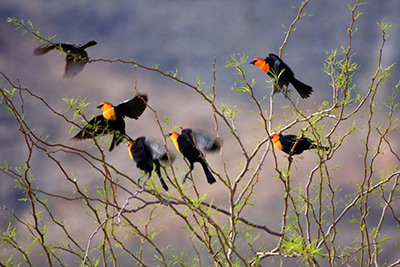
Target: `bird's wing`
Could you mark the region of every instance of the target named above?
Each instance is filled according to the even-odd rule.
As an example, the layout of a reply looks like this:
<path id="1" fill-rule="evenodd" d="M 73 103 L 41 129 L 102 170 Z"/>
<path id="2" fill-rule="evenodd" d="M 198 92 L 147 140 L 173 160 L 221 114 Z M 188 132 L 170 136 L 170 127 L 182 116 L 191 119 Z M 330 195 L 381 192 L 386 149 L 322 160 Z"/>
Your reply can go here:
<path id="1" fill-rule="evenodd" d="M 279 75 L 281 70 L 286 66 L 283 65 L 283 61 L 276 55 L 271 53 L 270 55 L 269 53 L 269 57 L 273 63 L 273 65 L 272 67 L 275 72 L 275 75 Z"/>
<path id="2" fill-rule="evenodd" d="M 52 50 L 62 50 L 66 51 L 71 50 L 72 47 L 73 49 L 73 45 L 66 44 L 62 43 L 56 43 L 54 44 L 46 44 L 35 48 L 34 53 L 36 55 L 42 55 Z"/>
<path id="3" fill-rule="evenodd" d="M 311 139 L 306 137 L 304 137 L 300 138 L 300 141 L 303 142 L 308 142 L 310 144 L 315 143 L 315 141 Z"/>
<path id="4" fill-rule="evenodd" d="M 40 46 L 36 48 L 35 47 L 34 54 L 35 55 L 41 55 L 45 54 L 50 51 L 54 49 L 55 49 L 56 46 L 52 44 L 47 44 L 45 45 Z"/>
<path id="5" fill-rule="evenodd" d="M 299 137 L 295 135 L 289 134 L 287 135 L 281 135 L 281 136 L 280 140 L 282 144 L 282 142 L 286 142 L 291 144 L 291 146 L 293 146 L 295 142 L 296 142 Z"/>
<path id="6" fill-rule="evenodd" d="M 85 127 L 72 138 L 78 140 L 92 138 L 93 136 L 97 136 L 103 134 L 107 131 L 108 122 L 103 116 L 102 114 L 91 119 Z"/>
<path id="7" fill-rule="evenodd" d="M 84 68 L 87 62 L 87 58 L 85 59 L 80 60 L 79 58 L 73 56 L 67 55 L 66 61 L 66 65 L 64 75 L 63 77 L 66 78 L 71 78 L 75 76 L 81 72 Z"/>
<path id="8" fill-rule="evenodd" d="M 271 53 L 269 53 L 269 57 L 274 60 L 280 59 L 278 55 Z"/>
<path id="9" fill-rule="evenodd" d="M 124 117 L 126 116 L 130 118 L 137 119 L 138 119 L 141 114 L 143 113 L 146 108 L 146 104 L 148 100 L 148 98 L 147 94 L 141 93 L 130 99 L 129 99 L 121 103 L 117 106 L 115 108 L 116 113 Z"/>
<path id="10" fill-rule="evenodd" d="M 189 129 L 183 129 L 182 131 L 182 135 L 186 136 L 192 143 L 193 145 L 199 149 L 204 152 L 209 152 L 216 151 L 220 149 L 220 145 L 217 139 L 218 138 L 213 138 L 211 137 L 206 133 L 202 131 Z"/>
<path id="11" fill-rule="evenodd" d="M 151 153 L 153 160 L 159 159 L 164 160 L 168 159 L 167 158 L 166 151 L 163 145 L 159 141 L 154 139 L 150 137 L 145 137 L 145 143 L 151 152 Z"/>

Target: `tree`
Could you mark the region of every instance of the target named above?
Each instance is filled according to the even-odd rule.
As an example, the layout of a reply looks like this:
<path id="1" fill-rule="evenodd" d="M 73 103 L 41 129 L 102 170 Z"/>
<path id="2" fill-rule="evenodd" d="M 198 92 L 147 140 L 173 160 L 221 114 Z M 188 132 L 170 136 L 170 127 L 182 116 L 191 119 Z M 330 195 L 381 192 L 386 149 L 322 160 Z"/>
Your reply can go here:
<path id="1" fill-rule="evenodd" d="M 400 161 L 395 145 L 395 131 L 399 121 L 396 117 L 398 83 L 391 91 L 389 98 L 383 101 L 383 90 L 394 64 L 383 66 L 382 57 L 391 26 L 385 22 L 378 23 L 382 39 L 378 54 L 376 67 L 366 91 L 353 84 L 353 78 L 360 66 L 353 61 L 352 42 L 362 3 L 357 1 L 350 9 L 351 21 L 348 30 L 348 45 L 327 52 L 324 72 L 331 78 L 332 100 L 316 104 L 313 110 L 304 110 L 300 102 L 287 97 L 288 106 L 276 107 L 273 93 L 269 97 L 269 109 L 265 110 L 266 94 L 260 101 L 254 93 L 255 81 L 248 79 L 243 66 L 250 61 L 244 54 L 232 55 L 225 67 L 232 69 L 237 79 L 232 91 L 247 94 L 259 121 L 257 137 L 240 134 L 236 127 L 241 123 L 239 110 L 232 104 L 217 103 L 216 70 L 216 58 L 212 65 L 213 83 L 207 92 L 200 80 L 193 84 L 180 78 L 177 71 L 169 72 L 131 60 L 90 59 L 91 63 L 120 63 L 158 73 L 192 91 L 211 108 L 217 137 L 221 140 L 221 131 L 230 132 L 224 139 L 234 140 L 237 153 L 233 162 L 225 160 L 233 149 L 222 146 L 219 162 L 222 171 L 212 171 L 227 197 L 223 203 L 216 204 L 215 199 L 199 191 L 197 172 L 193 175 L 190 184 L 181 184 L 181 178 L 187 167 L 183 170 L 170 160 L 162 170 L 170 190 L 166 192 L 157 184 L 158 179 L 151 179 L 144 185 L 137 182 L 137 178 L 111 164 L 113 154 L 104 152 L 108 138 L 93 139 L 91 149 L 79 149 L 68 143 L 51 143 L 47 136 L 37 135 L 34 126 L 26 118 L 25 106 L 28 101 L 34 101 L 37 109 L 52 113 L 59 122 L 71 125 L 74 132 L 91 119 L 85 112 L 89 104 L 84 98 L 64 98 L 66 109 L 59 112 L 40 95 L 9 79 L 6 73 L 1 72 L 4 80 L 1 89 L 3 107 L 13 114 L 19 128 L 13 130 L 23 135 L 26 145 L 26 160 L 22 166 L 9 166 L 5 161 L 0 170 L 15 181 L 15 185 L 25 196 L 19 200 L 29 203 L 30 211 L 22 215 L 8 207 L 3 207 L 10 217 L 8 226 L 1 231 L 2 265 L 13 266 L 23 262 L 32 266 L 45 259 L 48 265 L 124 265 L 132 263 L 142 266 L 175 265 L 194 266 L 198 265 L 239 266 L 262 265 L 269 258 L 286 266 L 292 257 L 298 264 L 316 266 L 370 266 L 397 266 L 400 261 L 388 262 L 380 255 L 395 248 L 397 243 L 384 231 L 386 222 L 399 226 L 400 221 L 397 210 L 400 171 L 397 164 L 388 168 L 381 167 L 378 161 Z M 278 131 L 309 137 L 329 148 L 328 152 L 316 150 L 317 159 L 307 175 L 306 184 L 293 185 L 297 172 L 305 164 L 299 156 L 287 161 L 271 144 L 269 136 Z M 255 192 L 260 179 L 280 180 L 283 195 L 277 206 L 281 209 L 280 224 L 268 225 L 246 215 L 250 211 L 267 215 L 273 212 L 255 203 Z M 355 159 L 360 156 L 349 150 L 346 142 L 351 142 L 352 138 L 362 137 L 362 175 L 355 180 L 353 192 L 342 193 L 347 188 L 336 181 L 338 171 L 337 158 L 346 153 Z M 50 191 L 42 190 L 39 184 L 41 177 L 34 176 L 35 153 L 43 153 L 58 171 L 53 178 L 60 180 L 60 187 Z M 70 222 L 57 217 L 53 205 L 55 201 L 67 206 L 83 206 L 86 214 L 76 214 L 91 234 L 84 237 L 71 229 Z M 156 107 L 148 104 L 166 149 L 170 155 L 166 133 L 177 128 L 167 117 L 161 119 Z M 303 11 L 309 1 L 305 1 L 299 6 L 297 15 L 288 29 L 279 51 L 281 58 L 285 47 L 299 20 L 310 15 Z M 17 28 L 47 43 L 53 43 L 51 38 L 42 37 L 30 22 L 10 18 Z M 155 222 L 165 219 L 172 220 L 179 228 L 173 229 L 155 228 Z M 84 170 L 71 168 L 66 159 L 85 165 Z M 93 177 L 100 182 L 95 186 L 80 178 L 85 175 Z M 274 172 L 266 174 L 262 172 L 267 163 L 273 165 Z M 184 229 L 188 238 L 182 246 L 180 228 Z M 231 170 L 239 164 L 240 170 L 233 174 Z M 255 140 L 251 145 L 246 144 L 250 136 Z M 272 81 L 267 86 L 267 93 L 273 85 Z"/>

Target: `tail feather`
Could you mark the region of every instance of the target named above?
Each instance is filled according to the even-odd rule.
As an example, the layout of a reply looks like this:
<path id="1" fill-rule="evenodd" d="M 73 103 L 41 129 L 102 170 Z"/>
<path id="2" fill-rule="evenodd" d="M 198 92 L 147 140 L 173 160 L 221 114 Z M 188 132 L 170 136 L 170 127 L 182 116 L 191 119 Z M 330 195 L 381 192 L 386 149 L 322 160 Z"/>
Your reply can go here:
<path id="1" fill-rule="evenodd" d="M 115 148 L 114 147 L 119 145 L 123 140 L 125 136 L 126 135 L 118 134 L 114 134 L 112 140 L 109 150 L 110 151 L 111 151 Z"/>
<path id="2" fill-rule="evenodd" d="M 305 84 L 293 77 L 290 82 L 298 92 L 302 98 L 306 98 L 310 97 L 313 91 L 312 87 L 306 84 Z"/>
<path id="3" fill-rule="evenodd" d="M 115 134 L 113 136 L 109 150 L 111 152 L 114 148 L 116 144 L 117 140 L 117 138 Z"/>
<path id="4" fill-rule="evenodd" d="M 215 178 L 210 171 L 207 165 L 204 161 L 200 161 L 200 163 L 202 166 L 208 182 L 210 184 L 212 184 L 216 182 L 216 179 Z"/>
<path id="5" fill-rule="evenodd" d="M 161 183 L 164 190 L 168 191 L 168 187 L 163 178 L 160 176 L 159 178 Z"/>
<path id="6" fill-rule="evenodd" d="M 81 46 L 82 49 L 85 49 L 92 46 L 97 45 L 97 42 L 93 40 L 91 41 L 90 41 L 87 43 Z"/>
<path id="7" fill-rule="evenodd" d="M 164 190 L 168 191 L 168 187 L 161 175 L 160 164 L 158 160 L 154 160 L 155 170 L 158 176 L 162 186 L 164 189 Z"/>

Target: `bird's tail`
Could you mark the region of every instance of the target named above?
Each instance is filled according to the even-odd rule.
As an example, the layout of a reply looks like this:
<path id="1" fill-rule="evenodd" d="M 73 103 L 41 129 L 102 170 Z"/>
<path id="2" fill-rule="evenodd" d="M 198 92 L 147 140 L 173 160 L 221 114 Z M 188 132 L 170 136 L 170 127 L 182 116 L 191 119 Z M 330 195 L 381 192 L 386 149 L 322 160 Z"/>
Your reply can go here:
<path id="1" fill-rule="evenodd" d="M 204 162 L 206 161 L 201 160 L 200 163 L 202 166 L 208 182 L 210 184 L 212 184 L 216 182 L 216 180 L 212 173 L 210 171 L 206 163 Z"/>
<path id="2" fill-rule="evenodd" d="M 154 162 L 155 166 L 155 170 L 158 176 L 162 186 L 164 189 L 164 190 L 168 191 L 168 187 L 161 175 L 160 164 L 158 160 L 155 160 Z"/>
<path id="3" fill-rule="evenodd" d="M 119 145 L 123 140 L 125 135 L 119 134 L 114 134 L 112 140 L 109 150 L 110 151 L 111 151 L 115 148 L 114 147 Z"/>
<path id="4" fill-rule="evenodd" d="M 310 97 L 313 90 L 311 86 L 305 84 L 293 77 L 290 82 L 298 92 L 302 98 L 306 98 Z"/>
<path id="5" fill-rule="evenodd" d="M 89 47 L 97 45 L 97 42 L 93 40 L 91 41 L 90 41 L 87 43 L 81 46 L 82 49 L 85 49 Z"/>
<path id="6" fill-rule="evenodd" d="M 168 187 L 164 180 L 160 175 L 159 177 L 160 181 L 164 190 L 168 191 Z"/>

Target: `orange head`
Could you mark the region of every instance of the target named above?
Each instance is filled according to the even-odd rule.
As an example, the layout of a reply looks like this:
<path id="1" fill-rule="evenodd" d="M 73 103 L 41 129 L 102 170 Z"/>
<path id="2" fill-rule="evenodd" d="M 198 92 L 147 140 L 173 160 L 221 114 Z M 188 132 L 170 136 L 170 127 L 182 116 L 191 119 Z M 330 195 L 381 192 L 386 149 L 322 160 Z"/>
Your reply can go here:
<path id="1" fill-rule="evenodd" d="M 131 150 L 134 143 L 133 141 L 129 141 L 128 146 L 129 155 L 132 160 L 135 160 L 133 158 L 132 151 Z"/>
<path id="2" fill-rule="evenodd" d="M 280 139 L 281 134 L 279 133 L 274 133 L 276 134 L 272 134 L 270 137 L 272 142 L 273 142 L 274 146 L 280 150 L 282 150 L 282 145 L 279 139 Z"/>
<path id="3" fill-rule="evenodd" d="M 102 102 L 96 107 L 103 111 L 103 115 L 105 119 L 109 120 L 113 120 L 113 121 L 117 120 L 117 118 L 115 112 L 114 107 L 111 103 L 107 102 Z"/>
<path id="4" fill-rule="evenodd" d="M 173 131 L 170 131 L 167 135 L 173 142 L 177 150 L 180 152 L 179 145 L 177 140 L 180 135 L 177 133 Z"/>
<path id="5" fill-rule="evenodd" d="M 107 102 L 102 102 L 96 107 L 102 110 L 103 112 L 111 108 L 113 108 L 113 105 L 111 103 Z"/>
<path id="6" fill-rule="evenodd" d="M 249 63 L 252 64 L 258 67 L 263 71 L 268 74 L 268 73 L 270 70 L 270 65 L 264 60 L 266 59 L 256 58 L 254 59 L 252 59 L 254 60 Z"/>

